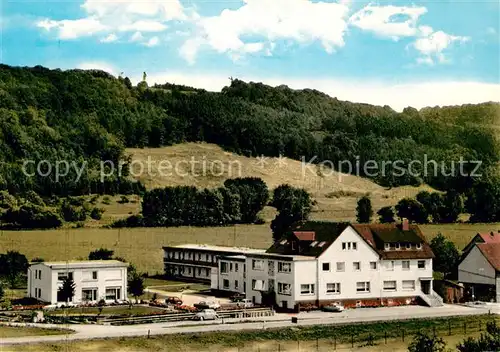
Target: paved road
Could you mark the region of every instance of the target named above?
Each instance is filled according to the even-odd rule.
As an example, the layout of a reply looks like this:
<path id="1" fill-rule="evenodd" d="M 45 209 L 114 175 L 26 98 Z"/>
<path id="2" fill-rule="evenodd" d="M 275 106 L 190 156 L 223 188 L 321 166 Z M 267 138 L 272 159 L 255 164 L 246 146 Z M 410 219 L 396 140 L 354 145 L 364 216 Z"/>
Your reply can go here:
<path id="1" fill-rule="evenodd" d="M 296 314 L 277 314 L 273 317 L 269 317 L 257 319 L 250 323 L 237 322 L 237 319 L 226 319 L 222 322 L 178 322 L 123 326 L 83 325 L 65 325 L 60 327 L 73 329 L 75 334 L 44 336 L 35 336 L 12 338 L 5 338 L 0 340 L 0 345 L 37 343 L 38 342 L 59 342 L 79 340 L 105 338 L 154 335 L 224 331 L 256 330 L 269 328 L 288 327 L 295 325 L 341 324 L 358 322 L 381 321 L 430 317 L 439 317 L 463 315 L 488 314 L 489 308 L 473 308 L 461 306 L 447 305 L 441 307 L 433 308 L 414 306 L 384 308 L 356 309 L 350 310 L 340 313 L 313 312 Z M 298 324 L 291 324 L 291 316 L 298 316 Z M 491 313 L 500 314 L 499 310 Z M 230 322 L 233 324 L 225 324 Z"/>

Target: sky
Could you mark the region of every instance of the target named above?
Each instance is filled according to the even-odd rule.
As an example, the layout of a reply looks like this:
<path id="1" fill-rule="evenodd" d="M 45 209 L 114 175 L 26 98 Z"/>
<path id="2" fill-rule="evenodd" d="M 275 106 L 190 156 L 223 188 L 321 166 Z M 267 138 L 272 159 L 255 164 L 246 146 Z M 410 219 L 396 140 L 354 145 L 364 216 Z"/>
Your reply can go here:
<path id="1" fill-rule="evenodd" d="M 146 71 L 148 84 L 170 82 L 218 91 L 230 82 L 229 77 L 275 85 L 285 84 L 294 89 L 313 88 L 343 100 L 391 106 L 398 111 L 409 105 L 417 107 L 500 101 L 500 6 L 498 1 L 482 0 L 455 0 L 399 1 L 322 0 L 106 0 L 0 0 L 0 62 L 17 66 L 42 66 L 65 69 L 101 69 L 116 75 L 128 76 L 137 83 Z"/>

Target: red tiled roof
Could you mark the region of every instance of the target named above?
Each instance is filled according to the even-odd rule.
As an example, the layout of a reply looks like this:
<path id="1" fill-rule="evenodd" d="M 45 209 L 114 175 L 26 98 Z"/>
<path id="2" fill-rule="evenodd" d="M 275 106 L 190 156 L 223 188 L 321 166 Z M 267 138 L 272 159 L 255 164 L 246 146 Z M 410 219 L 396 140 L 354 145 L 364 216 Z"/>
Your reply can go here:
<path id="1" fill-rule="evenodd" d="M 304 232 L 296 231 L 294 232 L 293 232 L 296 238 L 300 241 L 315 241 L 316 235 L 315 237 L 315 232 L 311 231 Z"/>
<path id="2" fill-rule="evenodd" d="M 478 243 L 477 246 L 483 254 L 484 256 L 494 268 L 498 271 L 500 271 L 500 243 Z"/>
<path id="3" fill-rule="evenodd" d="M 484 243 L 500 243 L 500 233 L 498 232 L 492 232 L 488 233 L 478 233 L 479 236 L 483 239 Z"/>

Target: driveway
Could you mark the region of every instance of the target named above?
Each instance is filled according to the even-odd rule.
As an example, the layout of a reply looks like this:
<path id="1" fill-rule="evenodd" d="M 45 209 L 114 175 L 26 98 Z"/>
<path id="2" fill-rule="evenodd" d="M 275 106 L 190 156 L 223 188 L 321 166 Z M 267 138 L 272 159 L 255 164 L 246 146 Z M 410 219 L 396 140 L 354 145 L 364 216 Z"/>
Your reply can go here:
<path id="1" fill-rule="evenodd" d="M 224 319 L 233 324 L 224 324 L 220 321 L 214 322 L 193 322 L 186 326 L 186 322 L 179 322 L 121 326 L 93 325 L 65 325 L 59 327 L 74 329 L 74 334 L 50 336 L 35 336 L 12 338 L 5 338 L 0 341 L 0 345 L 19 344 L 42 342 L 50 342 L 91 339 L 139 336 L 187 333 L 195 333 L 219 331 L 230 331 L 253 330 L 270 328 L 289 327 L 296 325 L 323 325 L 378 321 L 397 320 L 465 315 L 473 315 L 486 314 L 490 311 L 485 308 L 475 308 L 453 305 L 446 305 L 442 307 L 432 308 L 416 306 L 371 308 L 347 310 L 341 313 L 314 312 L 295 314 L 277 314 L 273 317 L 257 318 L 250 323 L 237 323 L 237 319 Z M 298 324 L 291 323 L 291 316 L 298 316 Z M 42 323 L 37 325 L 43 327 Z"/>

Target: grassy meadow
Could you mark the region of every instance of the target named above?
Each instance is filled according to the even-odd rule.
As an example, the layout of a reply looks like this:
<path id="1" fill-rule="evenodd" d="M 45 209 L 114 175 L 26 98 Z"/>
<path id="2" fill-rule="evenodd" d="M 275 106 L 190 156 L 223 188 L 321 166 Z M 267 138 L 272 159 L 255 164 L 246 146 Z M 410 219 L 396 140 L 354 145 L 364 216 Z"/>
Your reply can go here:
<path id="1" fill-rule="evenodd" d="M 136 265 L 140 271 L 145 271 L 151 274 L 161 273 L 163 269 L 162 258 L 163 254 L 162 246 L 189 243 L 203 243 L 217 245 L 265 248 L 271 244 L 271 233 L 269 224 L 261 225 L 241 225 L 222 227 L 199 228 L 195 227 L 160 228 L 114 229 L 90 228 L 53 230 L 45 231 L 0 231 L 0 253 L 9 250 L 17 250 L 25 254 L 28 258 L 41 257 L 47 261 L 54 260 L 64 260 L 85 259 L 90 251 L 100 247 L 104 247 L 115 251 L 115 255 L 125 258 Z M 463 248 L 477 232 L 499 231 L 500 223 L 495 224 L 457 224 L 423 225 L 421 227 L 425 235 L 429 240 L 437 234 L 442 233 L 456 243 L 459 248 Z"/>

